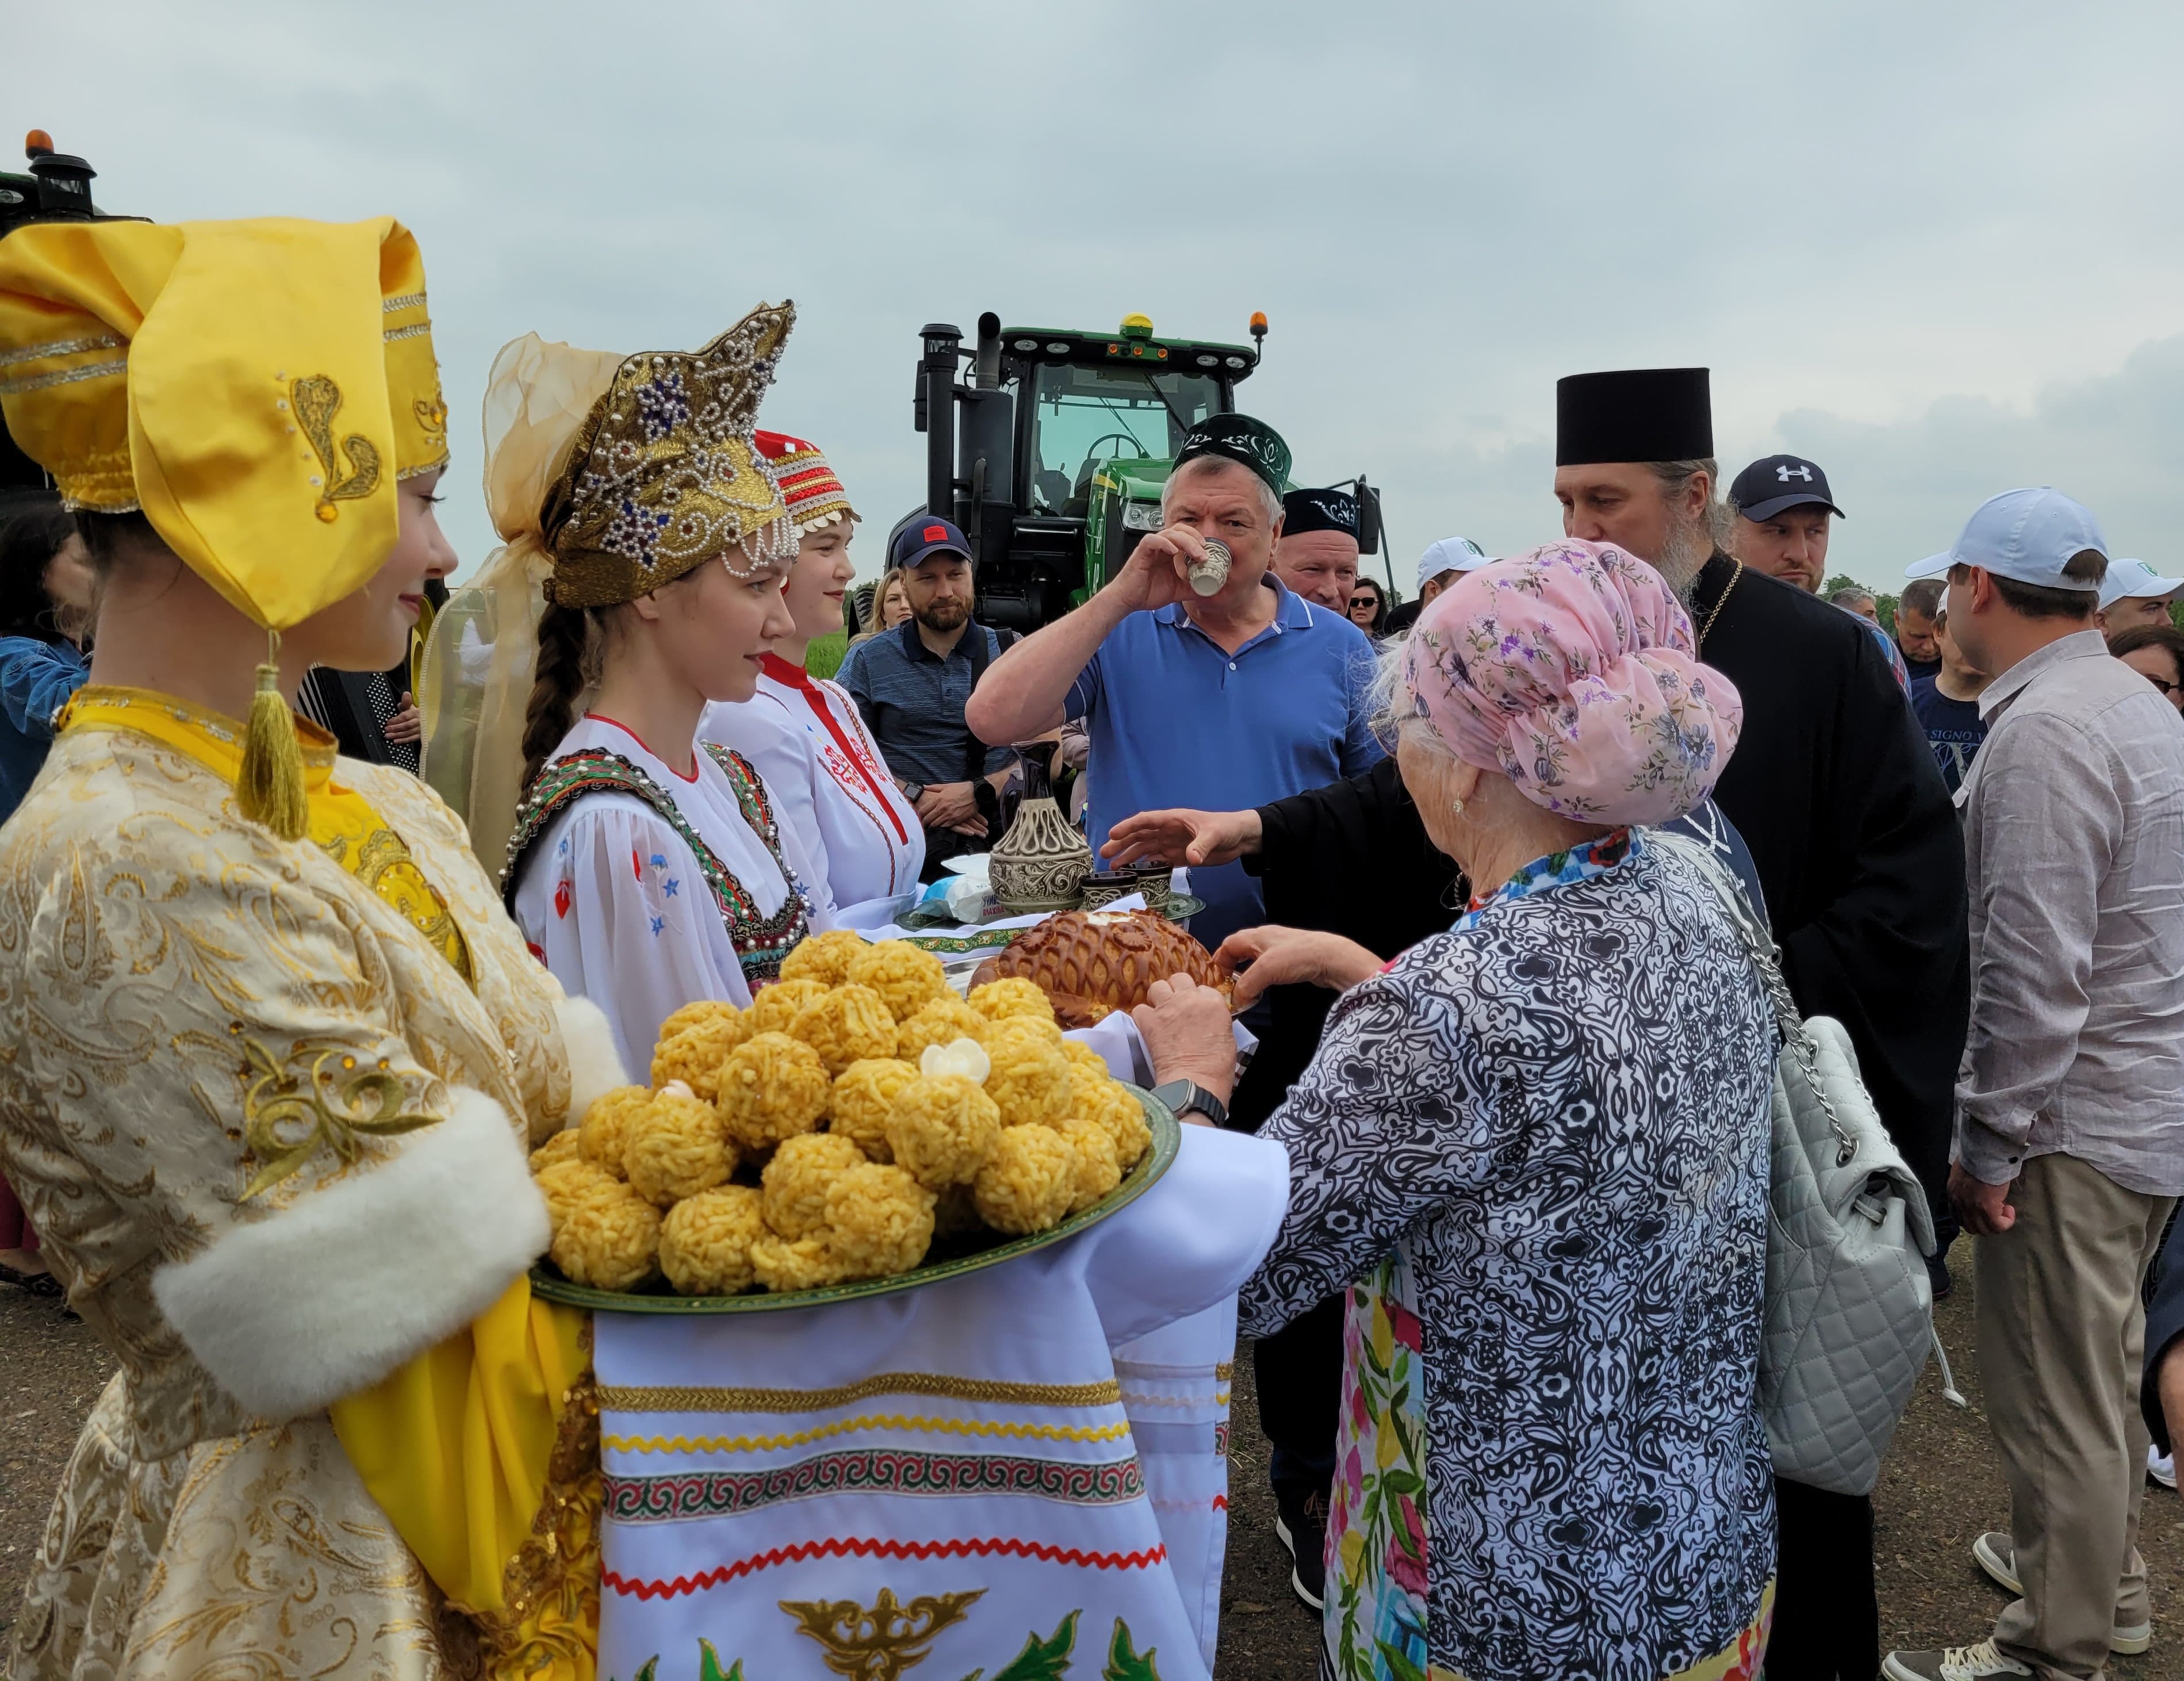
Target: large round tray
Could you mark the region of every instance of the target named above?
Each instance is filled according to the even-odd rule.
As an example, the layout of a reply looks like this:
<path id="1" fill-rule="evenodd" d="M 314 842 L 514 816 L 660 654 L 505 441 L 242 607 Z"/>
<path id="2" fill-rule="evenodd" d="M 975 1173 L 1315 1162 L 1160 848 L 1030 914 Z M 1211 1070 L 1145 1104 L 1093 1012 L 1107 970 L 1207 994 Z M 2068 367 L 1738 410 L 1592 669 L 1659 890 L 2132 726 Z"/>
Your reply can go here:
<path id="1" fill-rule="evenodd" d="M 1064 1240 L 1122 1209 L 1145 1192 L 1168 1169 L 1179 1149 L 1181 1126 L 1171 1110 L 1148 1090 L 1123 1082 L 1140 1101 L 1151 1136 L 1150 1146 L 1137 1164 L 1102 1200 L 1045 1233 L 994 1242 L 992 1246 L 944 1255 L 904 1274 L 801 1291 L 772 1294 L 762 1292 L 732 1296 L 681 1296 L 670 1293 L 663 1282 L 644 1294 L 609 1292 L 571 1283 L 547 1260 L 535 1264 L 529 1275 L 535 1296 L 599 1312 L 691 1315 L 749 1313 L 800 1308 L 888 1294 L 978 1271 Z"/>

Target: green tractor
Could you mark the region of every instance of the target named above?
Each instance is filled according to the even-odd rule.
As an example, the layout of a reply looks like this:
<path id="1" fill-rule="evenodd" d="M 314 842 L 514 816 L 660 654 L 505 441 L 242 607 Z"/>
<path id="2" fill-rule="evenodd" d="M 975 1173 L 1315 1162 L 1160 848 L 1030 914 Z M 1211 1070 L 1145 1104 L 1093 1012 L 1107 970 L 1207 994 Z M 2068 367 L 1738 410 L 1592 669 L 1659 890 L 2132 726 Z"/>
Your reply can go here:
<path id="1" fill-rule="evenodd" d="M 980 619 L 994 626 L 1029 632 L 1060 617 L 1113 576 L 1145 533 L 1160 527 L 1160 495 L 1184 433 L 1209 415 L 1236 410 L 1235 387 L 1258 366 L 1268 324 L 1262 313 L 1251 317 L 1251 346 L 1159 337 L 1146 316 L 1128 314 L 1113 334 L 1037 327 L 1007 327 L 990 311 L 980 316 L 974 346 L 966 350 L 960 329 L 940 323 L 924 327 L 915 401 L 915 428 L 928 437 L 928 500 L 900 523 L 941 509 L 963 529 L 978 565 Z M 1378 501 L 1360 482 L 1372 536 L 1377 547 Z"/>

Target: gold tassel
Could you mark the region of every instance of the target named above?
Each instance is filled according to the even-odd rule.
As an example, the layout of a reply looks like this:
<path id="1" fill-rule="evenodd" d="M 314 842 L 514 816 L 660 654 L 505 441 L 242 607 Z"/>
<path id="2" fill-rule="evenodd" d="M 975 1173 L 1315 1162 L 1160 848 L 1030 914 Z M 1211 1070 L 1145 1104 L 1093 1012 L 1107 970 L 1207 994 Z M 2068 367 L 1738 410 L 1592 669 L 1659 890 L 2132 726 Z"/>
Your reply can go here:
<path id="1" fill-rule="evenodd" d="M 269 631 L 268 662 L 257 667 L 257 687 L 252 704 L 237 782 L 237 803 L 242 816 L 264 824 L 281 839 L 292 841 L 304 838 L 308 822 L 304 766 L 290 710 L 278 689 L 279 635 Z"/>

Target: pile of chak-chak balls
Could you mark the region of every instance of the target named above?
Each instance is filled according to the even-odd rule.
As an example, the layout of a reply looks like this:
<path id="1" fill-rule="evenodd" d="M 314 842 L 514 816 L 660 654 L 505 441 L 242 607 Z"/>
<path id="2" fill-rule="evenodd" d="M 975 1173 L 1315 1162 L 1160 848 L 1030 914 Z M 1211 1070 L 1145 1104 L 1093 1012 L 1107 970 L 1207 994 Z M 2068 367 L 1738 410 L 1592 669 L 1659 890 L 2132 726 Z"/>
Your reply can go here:
<path id="1" fill-rule="evenodd" d="M 650 1086 L 611 1090 L 531 1158 L 553 1225 L 550 1259 L 571 1281 L 616 1293 L 644 1289 L 660 1276 L 682 1295 L 798 1290 L 903 1273 L 921 1264 L 933 1238 L 989 1230 L 1011 1236 L 1044 1232 L 1111 1193 L 1151 1144 L 1140 1105 L 1092 1050 L 1064 1039 L 1044 992 L 1027 979 L 1000 979 L 956 998 L 936 958 L 903 941 L 872 943 L 844 930 L 808 938 L 787 955 L 779 982 L 760 991 L 749 1010 L 712 1000 L 688 1005 L 662 1023 Z"/>

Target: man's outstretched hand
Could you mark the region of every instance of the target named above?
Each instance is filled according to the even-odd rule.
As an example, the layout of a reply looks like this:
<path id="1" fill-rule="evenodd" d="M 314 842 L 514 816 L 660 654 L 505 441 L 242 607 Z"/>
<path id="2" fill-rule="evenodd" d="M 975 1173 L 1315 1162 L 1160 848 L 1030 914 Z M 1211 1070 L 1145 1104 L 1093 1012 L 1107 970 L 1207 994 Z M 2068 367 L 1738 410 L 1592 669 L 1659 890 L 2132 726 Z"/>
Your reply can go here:
<path id="1" fill-rule="evenodd" d="M 1119 867 L 1147 859 L 1187 866 L 1217 866 L 1260 850 L 1264 834 L 1256 810 L 1210 812 L 1184 808 L 1138 813 L 1112 826 L 1100 855 Z"/>

